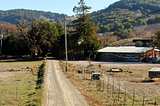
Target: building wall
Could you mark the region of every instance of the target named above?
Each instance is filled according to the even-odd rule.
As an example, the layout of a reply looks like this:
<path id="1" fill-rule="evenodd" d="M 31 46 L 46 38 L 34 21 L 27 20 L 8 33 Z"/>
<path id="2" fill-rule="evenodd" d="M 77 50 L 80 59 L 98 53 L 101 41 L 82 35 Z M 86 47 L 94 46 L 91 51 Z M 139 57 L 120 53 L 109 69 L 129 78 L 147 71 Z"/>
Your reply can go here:
<path id="1" fill-rule="evenodd" d="M 99 60 L 104 61 L 121 61 L 132 62 L 136 62 L 141 61 L 141 54 L 137 53 L 99 53 Z"/>

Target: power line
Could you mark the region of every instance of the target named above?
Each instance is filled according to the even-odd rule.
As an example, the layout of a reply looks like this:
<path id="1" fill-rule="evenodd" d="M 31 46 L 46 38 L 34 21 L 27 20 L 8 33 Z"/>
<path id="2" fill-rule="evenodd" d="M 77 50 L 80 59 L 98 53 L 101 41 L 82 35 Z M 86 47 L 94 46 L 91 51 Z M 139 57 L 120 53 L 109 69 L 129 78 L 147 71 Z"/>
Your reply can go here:
<path id="1" fill-rule="evenodd" d="M 142 16 L 135 19 L 137 21 L 139 19 L 149 16 L 151 14 L 153 14 L 159 11 L 160 11 L 160 9 L 159 9 L 155 11 L 154 11 Z"/>
<path id="2" fill-rule="evenodd" d="M 68 3 L 70 4 L 65 8 L 65 11 L 68 11 L 71 6 L 73 5 L 75 0 L 70 0 L 72 1 Z M 74 8 L 73 6 L 72 8 Z M 71 11 L 72 11 L 72 10 L 71 9 Z"/>

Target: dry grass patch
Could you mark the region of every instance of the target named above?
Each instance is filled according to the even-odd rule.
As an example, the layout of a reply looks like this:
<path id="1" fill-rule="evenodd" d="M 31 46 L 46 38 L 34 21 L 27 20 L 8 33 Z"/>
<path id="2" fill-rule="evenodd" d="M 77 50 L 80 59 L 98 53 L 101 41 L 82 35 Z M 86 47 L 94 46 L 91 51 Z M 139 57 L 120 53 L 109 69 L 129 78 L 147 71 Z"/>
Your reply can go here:
<path id="1" fill-rule="evenodd" d="M 0 65 L 0 69 L 2 69 L 5 71 L 1 72 L 0 73 L 0 90 L 1 88 L 0 95 L 0 105 L 4 105 L 8 106 L 15 105 L 21 105 L 31 106 L 40 105 L 41 103 L 42 97 L 42 93 L 43 89 L 39 90 L 37 90 L 35 89 L 37 85 L 36 84 L 37 78 L 37 74 L 38 68 L 42 63 L 44 61 L 33 61 L 29 62 L 1 62 Z M 28 65 L 29 66 L 33 68 L 33 70 L 27 70 Z"/>
<path id="2" fill-rule="evenodd" d="M 105 66 L 99 67 L 98 65 L 96 66 L 88 67 L 84 67 L 81 65 L 74 65 L 69 63 L 69 68 L 68 72 L 63 71 L 66 75 L 77 88 L 86 98 L 90 106 L 108 106 L 112 105 L 117 106 L 126 104 L 127 105 L 133 105 L 133 104 L 137 106 L 145 104 L 150 106 L 155 105 L 155 104 L 160 105 L 160 89 L 159 91 L 160 83 L 160 79 L 155 79 L 154 78 L 155 82 L 151 82 L 145 83 L 143 81 L 148 78 L 148 70 L 154 67 L 159 67 L 159 64 L 108 64 Z M 91 80 L 91 74 L 89 74 L 93 71 L 95 71 L 100 73 L 105 76 L 105 80 L 101 75 L 100 85 L 95 81 Z M 108 71 L 112 68 L 119 68 L 123 69 L 123 72 L 112 72 Z M 65 63 L 61 62 L 60 63 L 60 64 L 63 70 L 65 69 Z M 84 70 L 84 77 L 82 73 L 78 73 L 78 71 L 82 72 L 83 68 Z M 108 83 L 108 79 L 109 77 L 109 81 Z"/>

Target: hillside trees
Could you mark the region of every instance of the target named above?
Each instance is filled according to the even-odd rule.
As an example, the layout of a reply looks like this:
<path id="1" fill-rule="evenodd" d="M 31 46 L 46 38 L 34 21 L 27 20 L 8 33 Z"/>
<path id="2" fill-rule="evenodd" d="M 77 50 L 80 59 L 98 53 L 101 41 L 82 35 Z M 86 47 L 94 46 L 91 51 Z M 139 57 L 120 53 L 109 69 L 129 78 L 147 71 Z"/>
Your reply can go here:
<path id="1" fill-rule="evenodd" d="M 96 12 L 93 12 L 91 16 L 90 22 L 95 22 L 93 23 L 99 24 L 100 28 L 99 32 L 102 33 L 114 31 L 119 31 L 119 29 L 115 27 L 117 26 L 116 23 L 121 23 L 124 25 L 124 29 L 128 29 L 135 26 L 138 26 L 160 22 L 158 14 L 159 16 L 160 11 L 158 11 L 156 10 L 159 10 L 160 6 L 159 7 L 160 1 L 158 0 L 138 0 L 136 3 L 135 0 L 121 0 L 119 1 L 114 3 L 107 8 L 104 9 Z M 112 24 L 114 28 L 106 29 L 105 31 L 105 26 L 110 26 L 108 25 Z M 149 13 L 153 12 L 156 11 L 154 14 L 146 15 Z M 138 17 L 143 17 L 143 19 L 142 18 L 138 20 L 137 19 Z M 148 16 L 144 17 L 143 16 L 147 15 Z M 132 25 L 127 25 L 129 23 Z"/>
<path id="2" fill-rule="evenodd" d="M 96 25 L 93 23 L 89 22 L 90 16 L 90 14 L 88 13 L 91 8 L 91 7 L 85 5 L 85 4 L 84 0 L 80 0 L 79 4 L 78 2 L 79 7 L 76 7 L 76 5 L 73 9 L 73 12 L 78 13 L 76 14 L 77 18 L 78 19 L 74 20 L 74 26 L 76 30 L 75 34 L 73 35 L 76 37 L 74 37 L 77 42 L 77 44 L 80 39 L 82 43 L 82 44 L 80 48 L 81 48 L 83 52 L 82 53 L 87 57 L 92 57 L 97 53 L 96 50 L 98 50 L 100 47 L 100 45 L 97 40 L 94 35 L 98 29 Z"/>
<path id="3" fill-rule="evenodd" d="M 29 21 L 33 18 L 35 18 L 39 20 L 49 21 L 51 22 L 55 22 L 59 20 L 59 19 L 61 20 L 63 19 L 65 15 L 63 14 L 54 13 L 50 12 L 38 11 L 34 10 L 20 9 L 13 9 L 15 10 L 11 9 L 13 10 L 2 11 L 1 9 L 0 14 L 1 18 L 0 16 L 0 22 L 4 24 L 10 23 L 11 24 L 15 24 L 21 20 L 21 19 L 25 19 L 25 20 Z"/>

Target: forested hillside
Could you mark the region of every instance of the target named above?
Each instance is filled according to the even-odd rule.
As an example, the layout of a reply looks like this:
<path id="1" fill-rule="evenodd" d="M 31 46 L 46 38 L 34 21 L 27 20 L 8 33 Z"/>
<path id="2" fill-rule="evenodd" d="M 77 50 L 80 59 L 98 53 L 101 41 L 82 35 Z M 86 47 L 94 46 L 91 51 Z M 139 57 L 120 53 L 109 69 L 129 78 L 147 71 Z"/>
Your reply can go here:
<path id="1" fill-rule="evenodd" d="M 128 29 L 132 28 L 136 26 L 147 25 L 151 24 L 158 23 L 160 22 L 160 11 L 159 11 L 144 18 L 141 18 L 137 20 L 138 17 L 144 16 L 147 14 L 160 9 L 160 0 L 121 0 L 119 1 L 114 3 L 109 6 L 109 7 L 102 10 L 96 11 L 91 13 L 91 17 L 90 22 L 97 24 L 99 27 L 99 31 L 97 32 L 103 32 L 101 33 L 108 32 L 113 32 L 117 31 L 120 32 L 124 30 L 124 29 Z M 55 22 L 60 19 L 62 22 L 64 19 L 65 14 L 60 14 L 56 13 L 48 12 L 33 10 L 20 9 L 16 9 L 14 10 L 0 11 L 0 23 L 5 24 L 3 23 L 7 23 L 16 24 L 19 20 L 24 19 L 28 21 L 30 21 L 30 19 L 35 18 L 39 20 L 43 20 L 53 22 Z M 71 19 L 75 17 L 70 17 L 70 20 L 73 20 Z"/>
<path id="2" fill-rule="evenodd" d="M 7 23 L 16 24 L 19 20 L 24 19 L 28 21 L 30 21 L 30 19 L 35 18 L 39 20 L 44 20 L 52 22 L 56 22 L 58 19 L 63 20 L 64 20 L 64 16 L 66 15 L 62 14 L 55 13 L 40 11 L 34 10 L 18 9 L 14 9 L 16 10 L 12 10 L 2 11 L 1 9 L 0 14 L 0 23 Z"/>
<path id="3" fill-rule="evenodd" d="M 143 25 L 156 23 L 160 22 L 160 14 L 159 16 L 160 11 L 159 11 L 144 18 L 139 18 L 141 19 L 136 20 L 137 18 L 145 15 L 152 12 L 160 9 L 160 0 L 121 0 L 117 2 L 116 2 L 108 7 L 108 8 L 95 12 L 92 13 L 92 17 L 90 20 L 90 21 L 95 23 L 98 24 L 100 29 L 99 32 L 100 32 L 118 31 L 131 28 L 135 26 L 139 26 Z"/>

